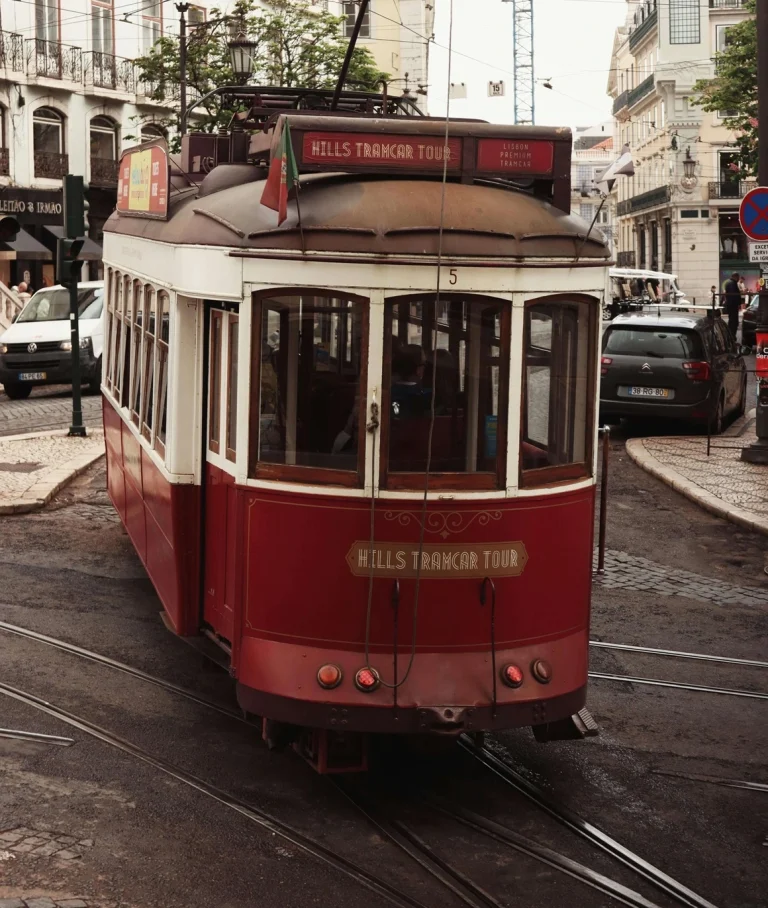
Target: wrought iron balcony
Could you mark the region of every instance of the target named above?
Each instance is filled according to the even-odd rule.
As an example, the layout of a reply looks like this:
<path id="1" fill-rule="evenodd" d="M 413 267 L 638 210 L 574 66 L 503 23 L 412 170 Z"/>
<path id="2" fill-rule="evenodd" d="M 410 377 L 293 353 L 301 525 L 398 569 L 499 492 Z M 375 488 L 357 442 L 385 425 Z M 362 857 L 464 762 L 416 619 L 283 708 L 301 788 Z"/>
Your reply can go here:
<path id="1" fill-rule="evenodd" d="M 620 111 L 628 106 L 629 90 L 625 90 L 613 101 L 612 112 L 614 116 Z"/>
<path id="2" fill-rule="evenodd" d="M 9 150 L 6 148 L 0 148 L 0 175 L 8 176 L 10 172 L 9 165 Z"/>
<path id="3" fill-rule="evenodd" d="M 709 182 L 709 199 L 740 199 L 744 197 L 748 191 L 756 187 L 757 181 L 742 181 L 734 180 L 732 181 Z"/>
<path id="4" fill-rule="evenodd" d="M 726 10 L 735 9 L 740 9 L 744 8 L 744 0 L 709 0 L 709 9 L 722 9 Z"/>
<path id="5" fill-rule="evenodd" d="M 646 16 L 644 20 L 636 26 L 630 35 L 629 42 L 630 51 L 633 51 L 652 30 L 657 26 L 658 20 L 658 11 L 655 7 L 650 14 Z"/>
<path id="6" fill-rule="evenodd" d="M 617 206 L 617 215 L 622 216 L 669 202 L 671 195 L 670 187 L 666 185 L 632 197 L 632 198 L 619 202 Z"/>
<path id="7" fill-rule="evenodd" d="M 634 250 L 631 251 L 620 251 L 617 255 L 617 266 L 621 268 L 636 268 L 636 254 Z"/>
<path id="8" fill-rule="evenodd" d="M 654 74 L 652 73 L 647 77 L 635 88 L 628 92 L 627 107 L 631 108 L 650 93 L 654 87 Z"/>
<path id="9" fill-rule="evenodd" d="M 111 54 L 94 51 L 85 54 L 84 70 L 86 84 L 96 87 L 129 92 L 135 92 L 135 78 L 133 61 L 117 57 Z"/>
<path id="10" fill-rule="evenodd" d="M 136 75 L 136 93 L 144 98 L 161 104 L 166 103 L 171 103 L 178 100 L 180 91 L 178 83 L 170 80 L 152 81 L 141 79 L 138 73 Z M 188 88 L 187 103 L 191 103 L 190 93 Z"/>
<path id="11" fill-rule="evenodd" d="M 34 152 L 34 176 L 40 178 L 60 179 L 68 173 L 68 155 L 64 154 L 47 152 Z"/>
<path id="12" fill-rule="evenodd" d="M 82 53 L 81 48 L 36 38 L 26 40 L 26 49 L 27 71 L 28 75 L 82 83 Z"/>
<path id="13" fill-rule="evenodd" d="M 112 187 L 117 185 L 118 180 L 119 164 L 118 160 L 98 158 L 92 156 L 90 159 L 90 171 L 91 175 L 90 180 L 91 185 Z"/>
<path id="14" fill-rule="evenodd" d="M 10 71 L 19 72 L 23 71 L 23 38 L 21 34 L 11 33 L 0 30 L 0 67 Z"/>

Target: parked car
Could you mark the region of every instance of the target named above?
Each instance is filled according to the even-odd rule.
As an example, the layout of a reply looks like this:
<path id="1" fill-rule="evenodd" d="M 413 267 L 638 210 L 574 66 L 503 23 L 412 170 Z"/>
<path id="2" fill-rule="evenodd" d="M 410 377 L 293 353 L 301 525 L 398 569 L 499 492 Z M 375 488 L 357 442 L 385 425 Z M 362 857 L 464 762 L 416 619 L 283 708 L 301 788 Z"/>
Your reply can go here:
<path id="1" fill-rule="evenodd" d="M 9 398 L 22 399 L 28 397 L 34 385 L 69 384 L 72 380 L 72 355 L 70 333 L 70 313 L 69 290 L 59 285 L 39 290 L 26 304 L 13 323 L 0 337 L 0 380 Z M 100 389 L 103 345 L 104 341 L 104 281 L 79 283 L 78 293 L 81 377 L 93 393 Z"/>
<path id="2" fill-rule="evenodd" d="M 677 275 L 647 269 L 611 268 L 605 297 L 604 318 L 609 319 L 621 313 L 636 311 L 642 311 L 645 306 L 661 304 L 685 307 L 692 304 L 683 291 L 679 288 Z"/>
<path id="3" fill-rule="evenodd" d="M 620 315 L 611 322 L 603 336 L 601 366 L 600 415 L 607 420 L 617 417 L 658 417 L 688 420 L 706 424 L 710 419 L 713 434 L 721 433 L 727 417 L 745 413 L 747 379 L 742 347 L 738 347 L 717 310 L 700 317 L 693 311 L 688 313 L 669 312 Z"/>
<path id="4" fill-rule="evenodd" d="M 756 345 L 756 329 L 759 299 L 759 294 L 754 294 L 751 298 L 743 313 L 742 320 L 742 342 L 744 346 L 753 347 Z"/>

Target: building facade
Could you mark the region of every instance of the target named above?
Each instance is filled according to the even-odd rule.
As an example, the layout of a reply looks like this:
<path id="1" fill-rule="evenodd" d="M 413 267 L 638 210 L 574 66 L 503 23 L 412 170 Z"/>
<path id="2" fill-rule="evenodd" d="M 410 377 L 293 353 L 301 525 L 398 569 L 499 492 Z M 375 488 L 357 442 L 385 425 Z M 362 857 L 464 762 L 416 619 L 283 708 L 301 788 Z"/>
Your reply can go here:
<path id="1" fill-rule="evenodd" d="M 738 226 L 738 202 L 754 183 L 739 181 L 734 169 L 733 134 L 722 125 L 727 112 L 709 113 L 697 105 L 692 89 L 697 80 L 714 75 L 716 54 L 724 48 L 728 28 L 746 18 L 743 0 L 628 0 L 626 22 L 616 33 L 611 62 L 608 90 L 613 100 L 616 145 L 630 144 L 635 164 L 635 177 L 617 180 L 618 264 L 629 267 L 642 267 L 678 273 L 682 290 L 698 300 L 709 300 L 712 285 L 720 292 L 726 276 L 735 270 L 744 273 L 750 286 L 755 284 L 760 271 L 748 263 L 748 250 Z"/>
<path id="2" fill-rule="evenodd" d="M 615 257 L 618 250 L 615 227 L 616 188 L 604 199 L 597 185 L 597 178 L 617 157 L 614 147 L 613 133 L 613 121 L 607 121 L 588 128 L 574 130 L 571 166 L 571 213 L 580 216 L 589 224 L 594 223 L 603 233 Z"/>

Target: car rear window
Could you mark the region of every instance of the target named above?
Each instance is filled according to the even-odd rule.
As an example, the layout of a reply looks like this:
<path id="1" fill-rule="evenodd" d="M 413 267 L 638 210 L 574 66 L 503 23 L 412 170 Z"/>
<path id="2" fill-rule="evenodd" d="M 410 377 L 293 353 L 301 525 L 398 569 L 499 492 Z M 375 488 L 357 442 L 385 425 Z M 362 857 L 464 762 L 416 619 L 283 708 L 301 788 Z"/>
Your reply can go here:
<path id="1" fill-rule="evenodd" d="M 679 359 L 694 359 L 701 358 L 703 354 L 701 340 L 697 333 L 678 329 L 627 327 L 614 327 L 607 330 L 603 350 L 604 354 L 625 355 L 645 357 L 650 356 Z"/>

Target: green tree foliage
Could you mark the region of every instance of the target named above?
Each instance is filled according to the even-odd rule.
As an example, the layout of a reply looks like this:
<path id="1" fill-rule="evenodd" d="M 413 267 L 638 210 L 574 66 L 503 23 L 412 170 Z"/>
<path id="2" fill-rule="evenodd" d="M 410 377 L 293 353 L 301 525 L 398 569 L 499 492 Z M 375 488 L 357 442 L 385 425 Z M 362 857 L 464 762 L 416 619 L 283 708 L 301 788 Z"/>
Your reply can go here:
<path id="1" fill-rule="evenodd" d="M 736 131 L 736 142 L 740 158 L 740 177 L 756 177 L 758 165 L 758 146 L 757 55 L 757 33 L 755 16 L 756 0 L 746 0 L 745 7 L 752 13 L 750 17 L 728 29 L 726 48 L 716 59 L 716 75 L 711 79 L 698 81 L 693 88 L 698 95 L 697 102 L 708 112 L 727 111 L 732 115 L 724 119 L 724 126 Z"/>
<path id="2" fill-rule="evenodd" d="M 334 88 L 349 44 L 342 31 L 343 19 L 318 9 L 305 0 L 272 0 L 267 7 L 257 6 L 255 0 L 238 0 L 228 14 L 214 8 L 205 27 L 188 26 L 187 51 L 187 101 L 188 105 L 217 87 L 236 84 L 231 68 L 227 43 L 241 31 L 256 42 L 253 74 L 249 84 L 289 87 Z M 160 39 L 148 53 L 136 60 L 139 77 L 149 88 L 148 94 L 152 99 L 174 104 L 178 112 L 161 124 L 166 126 L 178 124 L 180 64 L 180 46 L 178 36 L 167 36 Z M 377 81 L 389 77 L 378 69 L 368 48 L 356 47 L 347 76 L 348 84 L 375 90 Z M 196 110 L 194 125 L 195 130 L 212 131 L 228 124 L 234 111 L 218 109 L 220 101 L 213 99 Z"/>

